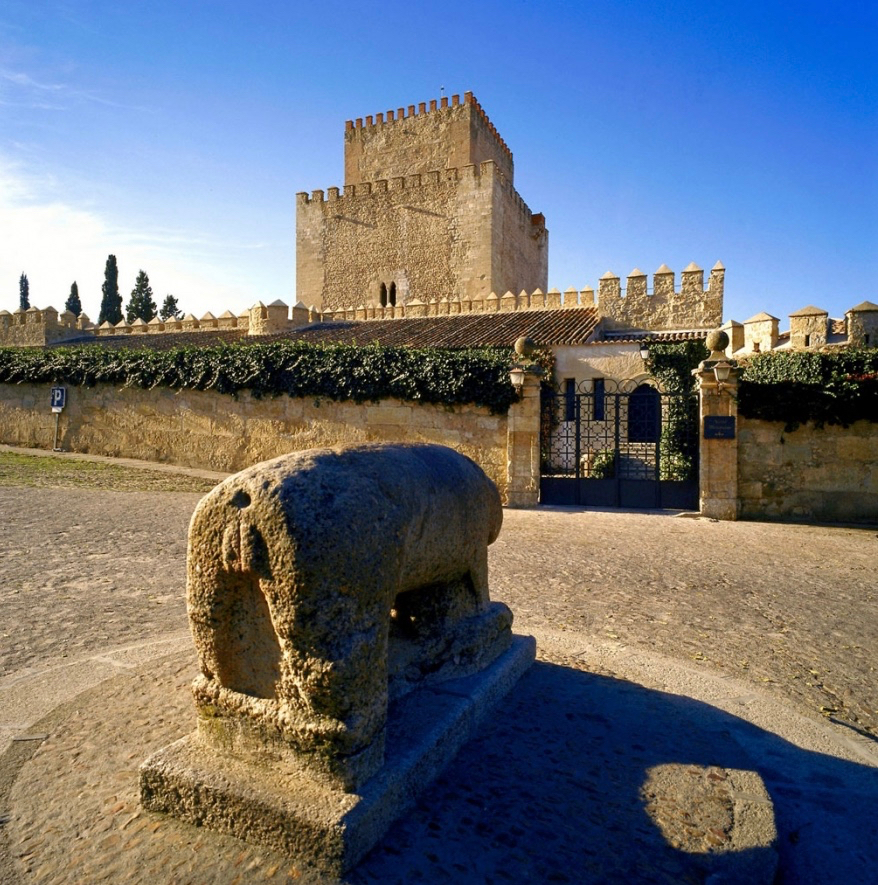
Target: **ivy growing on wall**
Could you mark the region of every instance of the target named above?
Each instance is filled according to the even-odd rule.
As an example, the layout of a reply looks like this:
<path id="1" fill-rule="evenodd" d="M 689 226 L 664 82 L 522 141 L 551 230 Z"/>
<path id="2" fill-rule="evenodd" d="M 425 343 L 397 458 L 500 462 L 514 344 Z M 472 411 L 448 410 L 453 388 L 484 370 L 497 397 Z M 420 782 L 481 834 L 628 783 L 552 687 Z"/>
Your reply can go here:
<path id="1" fill-rule="evenodd" d="M 693 395 L 697 384 L 692 371 L 710 355 L 703 341 L 688 341 L 675 343 L 650 343 L 649 350 L 648 369 L 663 391 L 672 394 L 690 394 L 686 396 L 669 396 L 666 401 L 667 415 L 662 425 L 659 447 L 660 478 L 664 480 L 692 480 L 696 478 L 699 421 L 697 398 Z"/>
<path id="2" fill-rule="evenodd" d="M 738 390 L 738 412 L 744 417 L 784 423 L 788 432 L 807 422 L 813 422 L 815 426 L 832 425 L 848 426 L 858 420 L 878 422 L 878 347 L 824 352 L 772 352 L 753 357 L 744 368 Z"/>
<path id="3" fill-rule="evenodd" d="M 709 357 L 709 353 L 703 341 L 695 340 L 675 343 L 650 343 L 647 367 L 651 375 L 658 381 L 661 388 L 668 393 L 688 393 L 696 390 L 696 381 L 692 373 L 702 361 Z"/>
<path id="4" fill-rule="evenodd" d="M 513 352 L 506 348 L 434 349 L 285 342 L 266 344 L 183 347 L 161 352 L 147 349 L 111 350 L 95 346 L 50 349 L 46 350 L 0 348 L 0 383 L 64 383 L 81 387 L 107 383 L 128 387 L 209 390 L 232 395 L 247 389 L 256 397 L 284 394 L 295 397 L 362 402 L 390 398 L 436 404 L 473 404 L 488 407 L 494 414 L 504 414 L 517 397 L 508 375 Z"/>

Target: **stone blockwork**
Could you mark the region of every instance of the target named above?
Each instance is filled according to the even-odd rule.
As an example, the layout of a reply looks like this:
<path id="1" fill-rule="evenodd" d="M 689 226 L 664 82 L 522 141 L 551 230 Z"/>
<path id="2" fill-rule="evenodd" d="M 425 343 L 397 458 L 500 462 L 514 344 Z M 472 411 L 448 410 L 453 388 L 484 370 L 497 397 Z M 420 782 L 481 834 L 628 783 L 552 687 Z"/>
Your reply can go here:
<path id="1" fill-rule="evenodd" d="M 863 421 L 848 427 L 826 426 L 822 428 L 807 425 L 786 433 L 781 423 L 760 421 L 738 417 L 738 492 L 741 518 L 796 519 L 811 521 L 878 521 L 878 435 L 875 424 Z"/>
<path id="2" fill-rule="evenodd" d="M 708 286 L 704 287 L 704 271 L 692 262 L 682 271 L 682 287 L 676 292 L 674 272 L 664 264 L 654 273 L 652 294 L 647 288 L 647 275 L 638 269 L 633 270 L 627 279 L 627 285 L 623 294 L 620 278 L 608 270 L 600 280 L 597 301 L 598 310 L 610 329 L 629 328 L 655 330 L 690 329 L 714 329 L 722 324 L 725 268 L 718 261 L 710 271 Z"/>
<path id="3" fill-rule="evenodd" d="M 471 92 L 466 92 L 461 103 L 459 95 L 431 101 L 428 108 L 426 103 L 379 114 L 354 121 L 347 121 L 345 131 L 345 185 L 382 180 L 440 169 L 477 165 L 491 159 L 511 183 L 514 172 L 512 153 Z"/>
<path id="4" fill-rule="evenodd" d="M 347 125 L 345 137 L 345 185 L 342 193 L 337 187 L 297 195 L 297 294 L 300 302 L 336 310 L 352 305 L 379 307 L 448 299 L 483 299 L 493 292 L 547 289 L 547 233 L 543 216 L 531 212 L 514 188 L 512 154 L 471 94 L 467 92 L 462 103 L 456 95 L 437 106 L 404 109 Z"/>
<path id="5" fill-rule="evenodd" d="M 215 392 L 121 389 L 108 384 L 91 388 L 68 387 L 67 405 L 60 419 L 60 445 L 64 450 L 134 458 L 232 472 L 279 455 L 314 447 L 374 441 L 432 442 L 450 446 L 478 463 L 498 487 L 505 503 L 508 496 L 508 415 L 492 415 L 486 408 L 473 406 L 441 407 L 390 400 L 361 404 L 282 397 L 255 399 L 246 391 L 236 399 Z M 50 385 L 0 385 L 0 443 L 52 449 L 55 421 L 49 407 Z M 518 477 L 518 488 L 535 485 L 531 477 Z M 526 500 L 518 494 L 515 502 L 536 504 L 536 491 Z M 515 416 L 519 404 L 509 411 Z"/>
<path id="6" fill-rule="evenodd" d="M 44 346 L 80 336 L 84 330 L 93 328 L 88 318 L 84 313 L 77 317 L 67 310 L 60 314 L 51 306 L 41 310 L 35 307 L 29 307 L 26 311 L 19 308 L 14 312 L 0 311 L 0 346 Z"/>
<path id="7" fill-rule="evenodd" d="M 849 342 L 854 346 L 878 346 L 878 304 L 868 301 L 864 301 L 846 312 L 845 318 L 848 331 Z"/>

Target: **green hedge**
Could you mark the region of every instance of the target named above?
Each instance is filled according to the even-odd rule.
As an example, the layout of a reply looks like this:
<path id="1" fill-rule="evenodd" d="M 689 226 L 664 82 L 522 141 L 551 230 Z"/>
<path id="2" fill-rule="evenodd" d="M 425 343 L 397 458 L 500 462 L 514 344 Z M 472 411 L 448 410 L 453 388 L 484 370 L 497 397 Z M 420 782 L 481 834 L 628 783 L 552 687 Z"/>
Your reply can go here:
<path id="1" fill-rule="evenodd" d="M 878 422 L 878 348 L 868 348 L 819 353 L 798 352 L 762 354 L 751 359 L 742 373 L 738 396 L 738 413 L 744 417 L 784 423 L 787 431 L 811 421 L 815 426 L 832 425 L 848 426 L 858 420 Z"/>
<path id="2" fill-rule="evenodd" d="M 439 349 L 342 345 L 318 345 L 287 341 L 267 344 L 184 347 L 163 351 L 143 349 L 113 350 L 90 346 L 49 349 L 0 348 L 0 383 L 64 383 L 80 387 L 106 383 L 128 387 L 212 390 L 233 396 L 247 389 L 256 397 L 284 394 L 294 397 L 363 402 L 388 398 L 436 404 L 473 404 L 488 407 L 494 414 L 504 414 L 517 397 L 508 375 L 512 353 L 507 348 Z"/>

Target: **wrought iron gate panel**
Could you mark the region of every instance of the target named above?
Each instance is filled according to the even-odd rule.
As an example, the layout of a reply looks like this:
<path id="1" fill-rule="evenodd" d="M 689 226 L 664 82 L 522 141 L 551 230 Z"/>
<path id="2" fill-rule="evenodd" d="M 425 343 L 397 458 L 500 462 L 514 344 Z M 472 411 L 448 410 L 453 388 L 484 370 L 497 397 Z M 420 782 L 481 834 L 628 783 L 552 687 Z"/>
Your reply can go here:
<path id="1" fill-rule="evenodd" d="M 541 502 L 615 507 L 695 509 L 698 501 L 698 411 L 696 394 L 667 393 L 647 384 L 600 382 L 595 389 L 583 390 L 568 382 L 566 388 L 543 393 L 541 429 Z"/>

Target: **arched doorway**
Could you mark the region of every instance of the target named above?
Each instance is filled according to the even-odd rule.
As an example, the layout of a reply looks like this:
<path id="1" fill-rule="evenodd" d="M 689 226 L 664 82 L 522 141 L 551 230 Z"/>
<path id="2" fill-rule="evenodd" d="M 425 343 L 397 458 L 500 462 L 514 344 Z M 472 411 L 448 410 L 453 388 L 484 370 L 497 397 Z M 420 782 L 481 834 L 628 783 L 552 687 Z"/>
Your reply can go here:
<path id="1" fill-rule="evenodd" d="M 661 398 L 659 392 L 653 387 L 647 384 L 640 384 L 630 395 L 628 399 L 627 430 L 627 438 L 629 443 L 658 443 L 660 435 L 661 415 Z"/>

